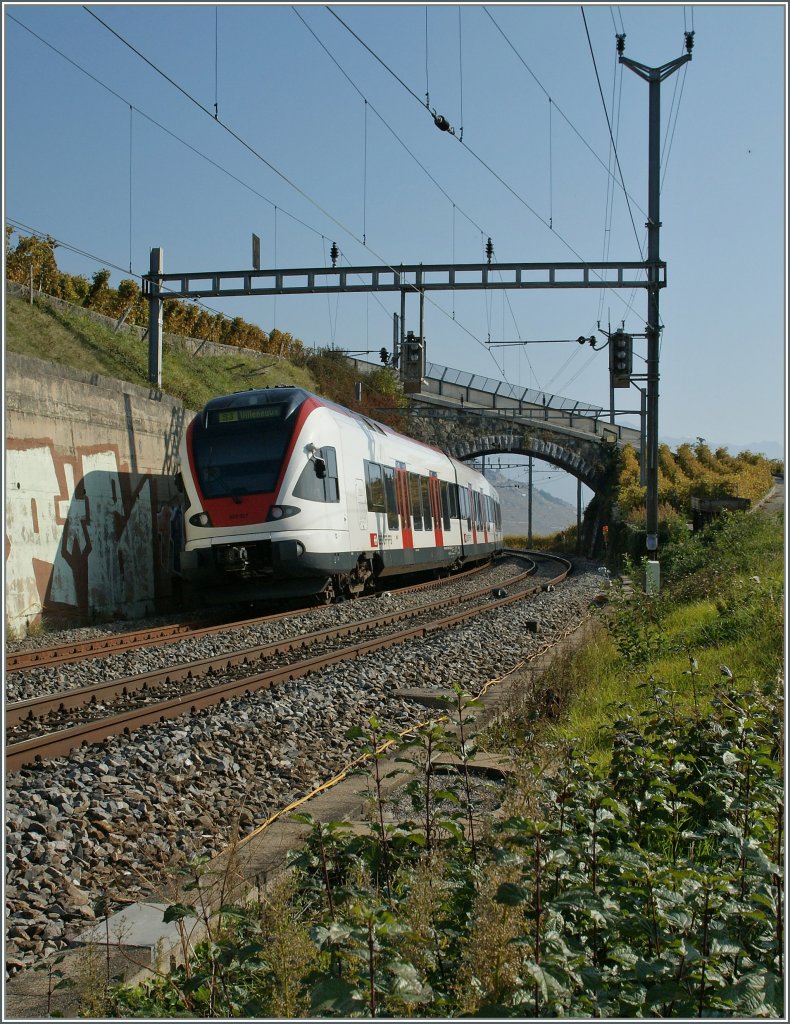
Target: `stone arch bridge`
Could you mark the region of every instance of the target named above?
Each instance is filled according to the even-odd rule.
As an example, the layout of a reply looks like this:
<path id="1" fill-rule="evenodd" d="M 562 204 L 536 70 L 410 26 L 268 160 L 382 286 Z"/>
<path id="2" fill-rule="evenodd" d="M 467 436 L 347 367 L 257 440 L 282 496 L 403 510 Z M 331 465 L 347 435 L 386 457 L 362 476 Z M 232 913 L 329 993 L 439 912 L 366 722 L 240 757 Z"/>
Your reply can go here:
<path id="1" fill-rule="evenodd" d="M 580 550 L 594 554 L 600 537 L 600 526 L 611 518 L 618 448 L 628 443 L 641 452 L 642 442 L 640 430 L 609 422 L 608 413 L 602 407 L 427 362 L 420 378 L 404 381 L 404 388 L 409 398 L 409 433 L 463 461 L 484 455 L 509 453 L 536 457 L 568 472 L 592 490 L 596 498 L 583 525 Z M 372 364 L 354 358 L 353 363 L 366 370 L 375 369 Z"/>
<path id="2" fill-rule="evenodd" d="M 501 415 L 490 410 L 470 409 L 440 409 L 412 399 L 409 411 L 409 433 L 464 462 L 485 455 L 509 453 L 533 457 L 547 462 L 571 474 L 593 491 L 596 499 L 583 525 L 580 550 L 593 555 L 596 551 L 601 525 L 609 519 L 614 495 L 618 446 L 624 442 L 620 438 L 588 434 L 559 426 Z"/>

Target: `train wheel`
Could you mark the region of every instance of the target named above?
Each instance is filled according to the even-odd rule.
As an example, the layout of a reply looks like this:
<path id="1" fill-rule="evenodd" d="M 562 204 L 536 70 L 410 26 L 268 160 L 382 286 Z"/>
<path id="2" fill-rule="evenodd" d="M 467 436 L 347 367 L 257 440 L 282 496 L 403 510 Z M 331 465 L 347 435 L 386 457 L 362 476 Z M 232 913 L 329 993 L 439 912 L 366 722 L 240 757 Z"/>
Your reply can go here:
<path id="1" fill-rule="evenodd" d="M 329 580 L 322 589 L 316 594 L 317 603 L 321 605 L 328 605 L 332 604 L 336 597 L 336 592 L 334 584 L 332 580 Z"/>

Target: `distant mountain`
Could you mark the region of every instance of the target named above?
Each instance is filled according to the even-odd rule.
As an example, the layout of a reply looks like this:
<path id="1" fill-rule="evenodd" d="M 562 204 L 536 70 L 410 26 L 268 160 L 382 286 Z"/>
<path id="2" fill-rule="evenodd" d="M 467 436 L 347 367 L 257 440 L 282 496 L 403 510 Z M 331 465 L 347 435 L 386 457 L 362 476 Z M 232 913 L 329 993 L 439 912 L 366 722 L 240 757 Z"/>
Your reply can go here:
<path id="1" fill-rule="evenodd" d="M 528 489 L 526 482 L 519 481 L 486 467 L 486 476 L 498 491 L 502 510 L 503 530 L 505 534 L 528 535 L 529 508 Z M 538 488 L 533 485 L 532 500 L 532 536 L 544 536 L 552 534 L 576 524 L 576 507 Z"/>

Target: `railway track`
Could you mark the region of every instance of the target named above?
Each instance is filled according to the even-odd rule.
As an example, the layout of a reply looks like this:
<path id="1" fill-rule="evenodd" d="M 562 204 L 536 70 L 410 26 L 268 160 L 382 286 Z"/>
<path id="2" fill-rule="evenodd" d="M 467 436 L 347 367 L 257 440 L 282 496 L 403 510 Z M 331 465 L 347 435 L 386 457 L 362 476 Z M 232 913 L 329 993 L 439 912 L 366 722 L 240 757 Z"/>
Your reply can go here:
<path id="1" fill-rule="evenodd" d="M 70 664 L 93 658 L 98 658 L 142 648 L 148 648 L 211 635 L 231 627 L 242 628 L 283 620 L 305 614 L 305 608 L 296 608 L 292 610 L 230 621 L 216 622 L 207 625 L 204 620 L 163 625 L 114 634 L 108 634 L 76 642 L 38 647 L 31 650 L 17 650 L 6 655 L 6 672 L 31 670 L 36 668 Z M 443 580 L 431 580 L 398 588 L 401 593 L 417 592 L 441 586 Z M 490 562 L 464 570 L 463 576 L 471 576 L 485 571 Z"/>
<path id="2" fill-rule="evenodd" d="M 450 634 L 427 630 L 416 641 L 395 645 L 279 685 L 270 694 L 244 694 L 191 716 L 182 702 L 179 716 L 72 750 L 71 755 L 26 765 L 6 776 L 6 840 L 7 962 L 12 973 L 84 939 L 85 903 L 111 893 L 113 909 L 157 898 L 184 857 L 214 855 L 327 786 L 354 762 L 360 750 L 348 731 L 377 719 L 384 730 L 406 734 L 435 714 L 434 703 L 460 684 L 468 693 L 499 692 L 503 710 L 511 689 L 531 686 L 529 663 L 571 634 L 586 616 L 602 584 L 596 568 L 580 560 L 563 586 L 553 585 L 566 567 L 552 568 L 540 557 L 534 576 L 525 584 L 542 590 L 531 599 L 517 599 L 512 566 L 500 564 L 473 587 L 488 581 L 490 615 L 479 615 L 459 624 Z M 352 601 L 291 624 L 290 631 L 359 618 L 368 602 Z M 95 683 L 121 658 L 87 662 L 85 678 Z M 503 586 L 514 600 L 504 606 L 490 599 L 494 589 Z M 461 610 L 459 597 L 456 605 L 433 616 L 448 618 Z M 394 592 L 385 601 L 390 612 L 403 602 Z M 128 663 L 155 667 L 143 652 Z M 61 677 L 74 681 L 81 670 L 68 668 Z M 413 618 L 390 633 L 418 626 Z M 273 639 L 279 634 L 267 630 L 260 638 Z M 376 639 L 370 631 L 354 641 Z M 304 660 L 320 652 L 305 650 Z M 258 674 L 243 665 L 239 672 Z"/>
<path id="3" fill-rule="evenodd" d="M 561 583 L 570 571 L 570 562 L 551 556 L 557 570 L 552 578 L 528 585 L 536 565 L 510 580 L 508 592 L 498 587 L 494 599 L 489 585 L 459 599 L 456 595 L 440 598 L 417 607 L 371 617 L 356 622 L 218 656 L 161 668 L 154 671 L 6 705 L 6 772 L 14 772 L 24 765 L 61 756 L 82 745 L 101 742 L 110 736 L 208 707 L 236 697 L 301 677 L 340 662 L 354 660 L 378 650 L 448 628 L 488 610 L 499 608 Z M 53 723 L 61 716 L 76 712 L 82 720 L 66 729 Z M 107 715 L 106 703 L 121 700 L 127 705 L 122 712 Z M 177 693 L 162 699 L 155 691 L 177 684 Z M 294 659 L 295 652 L 320 649 L 319 655 Z M 249 673 L 251 666 L 265 662 L 267 670 Z M 440 614 L 450 606 L 457 606 L 451 615 Z M 91 710 L 86 721 L 83 711 Z M 364 639 L 347 642 L 361 635 Z"/>

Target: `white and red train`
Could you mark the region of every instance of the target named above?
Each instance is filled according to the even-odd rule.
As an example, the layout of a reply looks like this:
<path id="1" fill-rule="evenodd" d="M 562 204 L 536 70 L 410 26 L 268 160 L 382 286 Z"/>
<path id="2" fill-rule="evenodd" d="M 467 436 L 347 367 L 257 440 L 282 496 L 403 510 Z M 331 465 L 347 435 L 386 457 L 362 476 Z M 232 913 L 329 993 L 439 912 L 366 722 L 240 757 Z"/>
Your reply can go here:
<path id="1" fill-rule="evenodd" d="M 374 589 L 378 580 L 396 574 L 455 569 L 502 550 L 501 512 L 497 493 L 483 475 L 437 449 L 402 435 L 384 425 L 297 387 L 280 386 L 241 392 L 211 399 L 189 424 L 181 444 L 181 472 L 185 495 L 185 552 L 198 552 L 204 580 L 214 585 L 236 583 L 233 597 L 322 593 L 327 599 Z"/>

